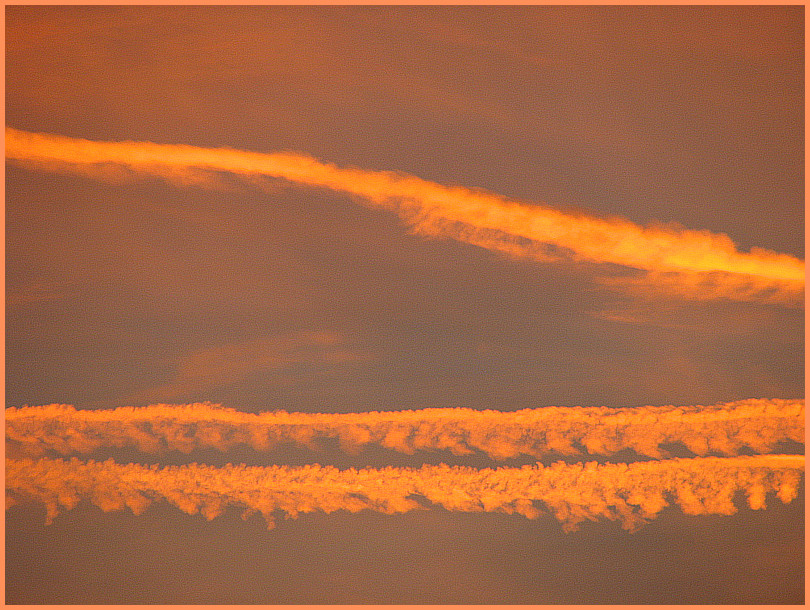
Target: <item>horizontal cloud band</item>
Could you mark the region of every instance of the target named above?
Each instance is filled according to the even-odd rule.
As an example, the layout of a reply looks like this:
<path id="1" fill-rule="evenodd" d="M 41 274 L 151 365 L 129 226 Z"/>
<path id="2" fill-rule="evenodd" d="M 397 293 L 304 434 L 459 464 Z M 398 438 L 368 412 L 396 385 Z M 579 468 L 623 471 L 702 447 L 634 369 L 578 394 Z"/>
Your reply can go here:
<path id="1" fill-rule="evenodd" d="M 393 209 L 415 232 L 436 237 L 447 237 L 516 256 L 547 260 L 564 254 L 576 260 L 618 264 L 650 272 L 653 284 L 664 273 L 668 292 L 691 298 L 734 298 L 796 305 L 801 302 L 804 283 L 804 261 L 788 255 L 757 248 L 748 253 L 738 251 L 728 235 L 686 229 L 673 225 L 641 226 L 621 218 L 600 218 L 581 213 L 565 212 L 541 205 L 518 202 L 485 191 L 438 184 L 405 174 L 337 167 L 302 154 L 284 152 L 267 154 L 223 148 L 207 148 L 139 142 L 100 142 L 6 128 L 6 158 L 46 168 L 93 174 L 91 169 L 110 165 L 185 183 L 199 181 L 199 171 L 222 171 L 250 178 L 255 176 L 285 179 L 306 186 L 330 189 L 359 197 L 361 203 Z M 713 273 L 708 286 L 701 277 L 708 272 Z M 678 281 L 679 273 L 685 273 L 685 281 Z"/>
<path id="2" fill-rule="evenodd" d="M 65 404 L 6 409 L 6 438 L 10 451 L 36 456 L 52 451 L 62 455 L 89 453 L 101 447 L 131 447 L 151 453 L 169 450 L 189 451 L 210 447 L 224 451 L 243 444 L 265 452 L 284 442 L 318 448 L 318 441 L 334 437 L 345 451 L 355 453 L 369 444 L 409 454 L 425 450 L 445 450 L 461 455 L 478 451 L 500 460 L 525 455 L 538 458 L 551 454 L 576 455 L 611 455 L 627 448 L 654 459 L 668 456 L 662 445 L 679 442 L 696 455 L 720 454 L 733 457 L 746 447 L 758 453 L 772 452 L 782 441 L 804 442 L 804 400 L 741 400 L 710 406 L 650 406 L 635 408 L 579 407 L 549 407 L 508 412 L 457 408 L 336 414 L 289 413 L 282 411 L 253 414 L 208 404 L 125 407 L 109 410 L 78 410 Z"/>
<path id="3" fill-rule="evenodd" d="M 61 511 L 71 509 L 81 500 L 88 500 L 105 511 L 129 509 L 138 515 L 154 501 L 165 501 L 190 514 L 201 514 L 211 520 L 231 505 L 246 511 L 245 516 L 260 511 L 272 528 L 276 510 L 294 518 L 298 513 L 373 510 L 388 514 L 402 513 L 422 507 L 419 498 L 451 511 L 516 513 L 535 519 L 546 509 L 570 531 L 585 520 L 618 519 L 625 529 L 634 530 L 669 505 L 678 505 L 687 515 L 734 514 L 734 495 L 742 491 L 752 509 L 764 509 L 767 494 L 774 493 L 786 504 L 796 497 L 804 468 L 804 456 L 769 455 L 728 458 L 699 458 L 617 464 L 557 464 L 478 470 L 464 467 L 424 466 L 418 469 L 396 468 L 345 470 L 314 465 L 297 468 L 282 466 L 261 467 L 229 466 L 219 468 L 197 464 L 161 467 L 77 460 L 26 459 L 6 461 L 7 508 L 19 501 L 38 501 L 46 505 L 48 523 Z"/>

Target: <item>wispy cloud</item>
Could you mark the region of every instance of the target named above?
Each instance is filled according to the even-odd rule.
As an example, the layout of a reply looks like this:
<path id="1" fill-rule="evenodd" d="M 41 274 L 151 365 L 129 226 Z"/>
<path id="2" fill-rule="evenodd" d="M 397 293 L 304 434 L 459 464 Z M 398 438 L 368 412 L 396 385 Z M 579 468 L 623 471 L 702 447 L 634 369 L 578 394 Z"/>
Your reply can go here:
<path id="1" fill-rule="evenodd" d="M 746 400 L 709 406 L 673 406 L 629 408 L 586 407 L 550 407 L 509 412 L 457 408 L 334 414 L 271 412 L 252 414 L 207 404 L 157 405 L 139 408 L 125 407 L 109 410 L 78 410 L 65 404 L 6 409 L 6 440 L 14 452 L 39 456 L 50 450 L 63 455 L 89 453 L 102 447 L 132 447 L 145 452 L 214 448 L 225 451 L 242 444 L 264 452 L 284 442 L 314 447 L 326 439 L 336 439 L 344 450 L 355 453 L 369 444 L 413 455 L 416 451 L 445 450 L 461 456 L 478 451 L 498 460 L 524 455 L 539 458 L 548 455 L 611 455 L 628 448 L 643 456 L 662 458 L 668 455 L 663 446 L 679 442 L 696 455 L 737 455 L 744 447 L 762 454 L 774 450 L 781 441 L 804 442 L 804 400 Z"/>
<path id="2" fill-rule="evenodd" d="M 230 343 L 192 352 L 181 357 L 177 364 L 177 372 L 168 383 L 142 390 L 125 398 L 127 402 L 137 403 L 172 400 L 198 392 L 237 382 L 254 373 L 282 371 L 296 364 L 334 365 L 364 359 L 366 355 L 346 345 L 344 337 L 337 333 L 322 331 L 305 331 Z"/>
<path id="3" fill-rule="evenodd" d="M 615 519 L 630 531 L 656 516 L 665 506 L 676 505 L 689 515 L 735 514 L 734 495 L 743 492 L 751 509 L 764 509 L 767 495 L 774 492 L 784 504 L 796 498 L 804 466 L 804 456 L 769 455 L 728 458 L 696 458 L 622 464 L 580 464 L 487 469 L 427 465 L 417 469 L 397 468 L 340 470 L 327 466 L 312 465 L 299 468 L 228 466 L 219 468 L 197 464 L 161 467 L 73 460 L 6 460 L 6 507 L 20 501 L 38 501 L 46 505 L 48 523 L 61 512 L 86 499 L 105 511 L 128 509 L 139 515 L 154 501 L 165 501 L 190 514 L 201 514 L 212 520 L 230 506 L 245 510 L 245 516 L 259 511 L 273 528 L 276 510 L 295 518 L 299 513 L 372 510 L 389 514 L 402 513 L 421 508 L 419 497 L 451 511 L 516 513 L 537 519 L 546 510 L 562 522 L 565 530 L 572 531 L 584 520 Z"/>
<path id="4" fill-rule="evenodd" d="M 790 307 L 799 307 L 803 305 L 803 283 L 793 280 L 767 278 L 750 274 L 740 274 L 717 270 L 704 272 L 684 271 L 680 272 L 666 271 L 659 271 L 633 276 L 598 278 L 599 283 L 645 300 L 652 300 L 663 297 L 683 298 L 695 301 L 710 301 L 720 299 L 733 301 L 752 302 Z"/>
<path id="5" fill-rule="evenodd" d="M 11 306 L 26 305 L 30 303 L 52 301 L 65 297 L 64 285 L 42 280 L 33 280 L 19 287 L 7 287 L 6 292 L 6 305 Z"/>
<path id="6" fill-rule="evenodd" d="M 396 212 L 414 233 L 435 237 L 448 237 L 512 255 L 547 261 L 556 258 L 622 265 L 648 272 L 643 282 L 654 288 L 662 286 L 666 294 L 689 298 L 727 298 L 771 302 L 800 306 L 803 301 L 804 262 L 796 257 L 753 247 L 750 252 L 740 252 L 727 235 L 669 225 L 641 226 L 622 218 L 600 218 L 512 200 L 488 192 L 457 186 L 445 186 L 405 174 L 338 167 L 299 153 L 261 153 L 222 148 L 216 149 L 142 142 L 98 142 L 6 128 L 6 158 L 40 165 L 43 169 L 55 164 L 62 171 L 71 167 L 86 174 L 89 166 L 119 165 L 136 172 L 163 177 L 182 184 L 187 172 L 192 183 L 203 184 L 199 171 L 219 171 L 243 176 L 279 178 L 311 187 L 324 188 L 354 195 L 365 205 L 382 207 Z"/>

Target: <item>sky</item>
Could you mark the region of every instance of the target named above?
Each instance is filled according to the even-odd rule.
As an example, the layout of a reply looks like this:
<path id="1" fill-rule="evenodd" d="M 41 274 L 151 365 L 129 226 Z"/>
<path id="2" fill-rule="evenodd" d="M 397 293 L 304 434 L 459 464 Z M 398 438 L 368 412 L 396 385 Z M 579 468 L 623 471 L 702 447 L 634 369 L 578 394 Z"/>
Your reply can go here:
<path id="1" fill-rule="evenodd" d="M 803 454 L 804 336 L 804 7 L 258 6 L 8 6 L 6 11 L 6 476 L 6 603 L 522 604 L 593 603 L 804 603 L 804 461 L 781 455 Z"/>

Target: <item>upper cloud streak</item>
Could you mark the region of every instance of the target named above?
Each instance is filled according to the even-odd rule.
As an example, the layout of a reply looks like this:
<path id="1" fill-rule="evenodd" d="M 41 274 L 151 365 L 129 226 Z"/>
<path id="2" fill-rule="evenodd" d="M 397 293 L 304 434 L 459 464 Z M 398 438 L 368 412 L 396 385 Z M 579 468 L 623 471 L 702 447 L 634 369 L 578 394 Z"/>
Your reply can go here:
<path id="1" fill-rule="evenodd" d="M 409 454 L 427 450 L 442 450 L 461 455 L 479 451 L 497 460 L 525 455 L 538 458 L 549 455 L 611 455 L 628 448 L 643 456 L 659 458 L 668 456 L 662 445 L 679 442 L 696 455 L 720 454 L 733 457 L 746 447 L 761 454 L 773 451 L 781 441 L 804 442 L 804 400 L 746 400 L 709 406 L 617 408 L 597 407 L 549 407 L 508 412 L 457 408 L 335 414 L 289 413 L 282 411 L 253 414 L 206 404 L 125 407 L 109 410 L 78 410 L 65 404 L 5 409 L 7 448 L 24 455 L 42 455 L 49 451 L 64 455 L 91 452 L 102 447 L 130 447 L 151 453 L 173 450 L 188 452 L 209 447 L 224 451 L 243 444 L 259 451 L 267 451 L 284 442 L 316 448 L 323 439 L 335 438 L 345 451 L 356 453 L 369 444 Z"/>
<path id="2" fill-rule="evenodd" d="M 726 298 L 766 302 L 797 306 L 803 302 L 804 262 L 796 257 L 757 248 L 741 253 L 727 235 L 661 225 L 643 227 L 622 218 L 599 218 L 511 200 L 498 195 L 457 186 L 445 186 L 405 174 L 337 167 L 302 154 L 284 152 L 267 154 L 223 148 L 216 149 L 145 142 L 98 142 L 6 128 L 6 158 L 46 167 L 54 166 L 87 174 L 87 167 L 113 165 L 179 182 L 188 173 L 188 183 L 200 183 L 199 170 L 228 172 L 246 177 L 262 176 L 285 179 L 299 184 L 338 191 L 359 197 L 362 203 L 394 210 L 415 233 L 436 237 L 448 237 L 514 256 L 545 260 L 562 257 L 580 261 L 619 264 L 652 273 L 650 282 L 655 285 L 657 274 L 668 274 L 666 294 L 690 298 L 695 291 L 702 298 Z M 713 273 L 710 283 L 696 282 L 694 274 Z M 677 281 L 680 273 L 687 274 L 686 282 Z"/>

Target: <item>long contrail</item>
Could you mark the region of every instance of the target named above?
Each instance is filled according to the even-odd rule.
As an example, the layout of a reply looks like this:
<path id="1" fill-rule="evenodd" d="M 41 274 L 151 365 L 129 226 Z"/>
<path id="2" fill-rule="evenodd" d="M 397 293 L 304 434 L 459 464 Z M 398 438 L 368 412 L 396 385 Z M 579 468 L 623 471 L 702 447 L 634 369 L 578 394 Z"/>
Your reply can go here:
<path id="1" fill-rule="evenodd" d="M 483 191 L 456 186 L 446 186 L 405 174 L 338 167 L 295 152 L 261 153 L 222 148 L 208 148 L 140 142 L 100 142 L 6 128 L 6 155 L 9 159 L 82 172 L 93 166 L 111 165 L 172 179 L 203 171 L 222 171 L 246 177 L 260 176 L 283 179 L 311 187 L 324 188 L 355 195 L 363 204 L 393 209 L 415 232 L 436 237 L 447 237 L 517 256 L 546 260 L 562 256 L 576 260 L 619 264 L 652 273 L 649 279 L 654 285 L 664 273 L 667 293 L 699 298 L 723 297 L 798 305 L 803 301 L 804 262 L 796 257 L 757 248 L 741 253 L 727 235 L 661 225 L 643 227 L 622 218 L 599 218 L 582 213 L 565 212 L 541 205 L 524 203 Z M 713 274 L 707 282 L 702 280 L 705 273 Z"/>
<path id="2" fill-rule="evenodd" d="M 286 442 L 316 448 L 326 439 L 336 439 L 344 450 L 356 453 L 369 444 L 409 454 L 429 450 L 446 450 L 458 455 L 480 452 L 498 460 L 524 455 L 539 458 L 548 455 L 611 455 L 628 448 L 643 456 L 659 458 L 669 455 L 662 446 L 679 442 L 698 457 L 713 454 L 732 456 L 746 448 L 758 453 L 769 453 L 782 441 L 804 442 L 804 400 L 754 399 L 707 406 L 651 406 L 632 408 L 582 407 L 548 407 L 508 412 L 455 408 L 335 414 L 288 413 L 281 411 L 253 414 L 208 404 L 124 407 L 108 410 L 78 410 L 66 404 L 5 409 L 7 447 L 16 455 L 38 456 L 51 452 L 63 455 L 91 452 L 102 447 L 129 447 L 151 453 L 175 450 L 186 452 L 209 447 L 224 451 L 243 444 L 264 452 Z"/>
<path id="3" fill-rule="evenodd" d="M 298 513 L 372 510 L 389 514 L 402 513 L 423 507 L 425 501 L 452 511 L 517 513 L 535 519 L 546 511 L 554 515 L 568 532 L 585 520 L 617 519 L 625 529 L 634 530 L 669 505 L 679 506 L 686 515 L 734 514 L 734 495 L 742 491 L 752 509 L 765 509 L 767 495 L 774 492 L 785 504 L 796 498 L 804 467 L 804 456 L 767 455 L 726 458 L 698 458 L 618 464 L 557 464 L 479 470 L 465 467 L 425 466 L 418 468 L 348 469 L 315 465 L 293 468 L 284 466 L 254 467 L 228 465 L 220 468 L 196 464 L 160 467 L 77 460 L 27 459 L 6 461 L 7 508 L 17 502 L 36 501 L 46 504 L 48 521 L 86 499 L 105 511 L 128 509 L 139 515 L 154 501 L 165 501 L 190 514 L 201 514 L 211 520 L 231 506 L 253 513 L 260 512 L 272 528 L 276 510 L 294 518 Z"/>

